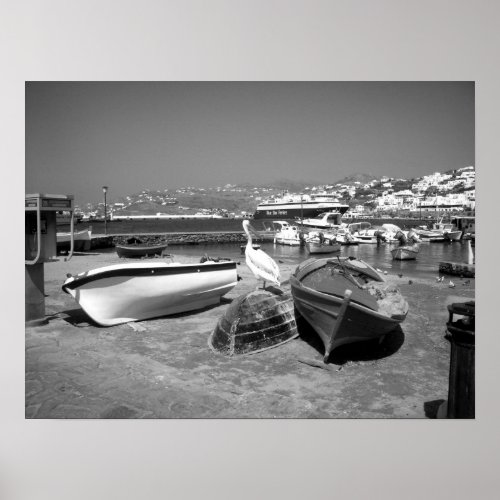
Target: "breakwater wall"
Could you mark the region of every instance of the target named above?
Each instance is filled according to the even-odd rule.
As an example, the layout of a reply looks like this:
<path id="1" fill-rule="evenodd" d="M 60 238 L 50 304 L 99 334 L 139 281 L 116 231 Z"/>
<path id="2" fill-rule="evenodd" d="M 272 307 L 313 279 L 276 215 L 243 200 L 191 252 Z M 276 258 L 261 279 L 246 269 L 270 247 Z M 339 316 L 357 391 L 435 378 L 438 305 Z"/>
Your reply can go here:
<path id="1" fill-rule="evenodd" d="M 149 233 L 143 234 L 139 233 L 102 236 L 98 235 L 92 237 L 91 244 L 92 249 L 112 247 L 116 245 L 124 245 L 135 242 L 151 245 L 157 245 L 167 242 L 169 246 L 182 245 L 215 244 L 238 243 L 242 244 L 247 242 L 246 235 L 242 232 L 202 232 L 198 233 L 171 233 L 155 234 Z M 254 239 L 258 242 L 258 237 Z"/>

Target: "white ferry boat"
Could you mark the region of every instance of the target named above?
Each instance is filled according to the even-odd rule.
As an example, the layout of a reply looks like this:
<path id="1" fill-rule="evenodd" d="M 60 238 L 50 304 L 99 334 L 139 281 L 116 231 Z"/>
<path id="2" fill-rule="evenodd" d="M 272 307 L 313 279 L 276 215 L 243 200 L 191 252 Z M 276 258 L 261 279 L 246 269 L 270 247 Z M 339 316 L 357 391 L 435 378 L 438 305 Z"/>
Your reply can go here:
<path id="1" fill-rule="evenodd" d="M 284 196 L 270 199 L 258 205 L 253 217 L 255 219 L 275 219 L 279 218 L 289 220 L 308 218 L 312 218 L 325 212 L 339 212 L 341 215 L 349 209 L 349 205 L 341 204 L 335 196 L 328 193 L 316 193 L 312 194 L 285 194 Z"/>

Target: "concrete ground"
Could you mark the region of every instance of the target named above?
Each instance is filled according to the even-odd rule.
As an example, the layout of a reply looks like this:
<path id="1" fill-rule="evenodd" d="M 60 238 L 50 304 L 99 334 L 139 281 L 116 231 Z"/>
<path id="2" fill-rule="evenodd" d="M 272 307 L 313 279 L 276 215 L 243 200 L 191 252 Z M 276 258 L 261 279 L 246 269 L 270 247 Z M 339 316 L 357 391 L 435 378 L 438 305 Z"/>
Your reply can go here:
<path id="1" fill-rule="evenodd" d="M 63 260 L 45 264 L 45 307 L 49 322 L 45 325 L 26 328 L 25 418 L 336 418 L 434 418 L 440 403 L 448 397 L 450 343 L 444 338 L 448 317 L 447 304 L 475 299 L 474 278 L 466 285 L 464 280 L 453 278 L 457 287 L 449 289 L 447 279 L 440 283 L 388 274 L 387 279 L 396 283 L 409 303 L 409 313 L 401 328 L 387 336 L 380 345 L 371 342 L 340 347 L 333 354 L 328 365 L 323 364 L 323 348 L 314 332 L 301 320 L 298 325 L 300 337 L 278 347 L 253 355 L 228 357 L 212 352 L 207 343 L 209 336 L 232 299 L 255 289 L 256 281 L 242 258 L 237 272 L 243 279 L 216 307 L 175 316 L 109 327 L 100 327 L 92 322 L 71 296 L 60 290 L 67 273 L 75 273 L 121 261 L 113 254 L 94 253 L 76 254 L 68 263 Z M 279 264 L 285 280 L 293 270 L 292 265 Z M 189 262 L 194 258 L 176 256 L 176 261 Z M 282 287 L 289 293 L 289 284 Z"/>

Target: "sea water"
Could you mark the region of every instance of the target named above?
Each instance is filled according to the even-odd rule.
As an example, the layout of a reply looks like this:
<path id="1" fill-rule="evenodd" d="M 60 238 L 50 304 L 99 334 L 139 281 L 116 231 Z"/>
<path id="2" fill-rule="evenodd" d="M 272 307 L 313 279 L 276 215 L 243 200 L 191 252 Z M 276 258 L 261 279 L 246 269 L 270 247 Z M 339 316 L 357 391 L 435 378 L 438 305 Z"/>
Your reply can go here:
<path id="1" fill-rule="evenodd" d="M 401 273 L 409 277 L 434 278 L 439 275 L 439 262 L 473 263 L 474 251 L 469 240 L 455 242 L 425 243 L 420 243 L 420 250 L 415 260 L 401 261 L 393 260 L 391 252 L 397 245 L 384 243 L 378 244 L 364 244 L 349 246 L 342 246 L 340 252 L 315 257 L 322 258 L 326 257 L 333 258 L 337 256 L 350 256 L 362 259 L 377 269 L 391 273 Z M 244 262 L 245 257 L 240 244 L 200 244 L 196 245 L 172 245 L 167 248 L 169 253 L 203 258 L 205 254 L 212 258 L 229 258 L 236 261 Z M 261 249 L 273 258 L 278 264 L 282 263 L 294 266 L 311 257 L 304 247 L 280 245 L 271 242 L 267 243 L 259 243 Z"/>

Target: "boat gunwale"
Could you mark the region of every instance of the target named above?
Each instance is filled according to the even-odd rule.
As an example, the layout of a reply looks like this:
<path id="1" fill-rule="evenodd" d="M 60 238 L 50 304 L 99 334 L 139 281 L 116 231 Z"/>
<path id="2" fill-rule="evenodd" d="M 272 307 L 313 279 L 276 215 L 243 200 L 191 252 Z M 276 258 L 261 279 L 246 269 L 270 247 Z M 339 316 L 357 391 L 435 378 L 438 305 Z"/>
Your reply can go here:
<path id="1" fill-rule="evenodd" d="M 356 300 L 350 299 L 350 306 L 369 314 L 377 317 L 378 319 L 385 320 L 399 324 L 403 322 L 407 315 L 409 308 L 407 308 L 405 314 L 400 314 L 388 316 L 357 302 Z M 290 283 L 292 290 L 297 289 L 301 289 L 314 296 L 325 297 L 329 299 L 334 298 L 340 306 L 346 297 L 341 296 L 318 291 L 302 283 L 296 276 L 292 275 L 290 278 Z M 317 310 L 319 310 L 332 317 L 332 312 L 319 306 L 315 303 L 307 301 L 307 304 Z M 294 296 L 294 301 L 297 300 L 304 302 L 302 298 L 299 299 Z"/>

